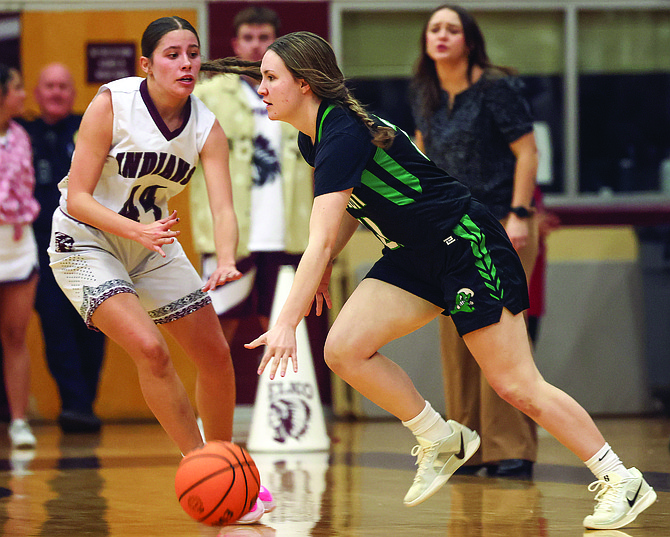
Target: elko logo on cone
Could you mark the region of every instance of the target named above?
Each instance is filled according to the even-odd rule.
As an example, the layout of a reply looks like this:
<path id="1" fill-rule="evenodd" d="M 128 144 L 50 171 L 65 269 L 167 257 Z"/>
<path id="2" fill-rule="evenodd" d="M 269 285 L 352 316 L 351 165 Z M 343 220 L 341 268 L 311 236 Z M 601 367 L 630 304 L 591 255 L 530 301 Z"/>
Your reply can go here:
<path id="1" fill-rule="evenodd" d="M 321 403 L 305 321 L 302 319 L 296 330 L 296 337 L 298 360 L 298 372 L 288 371 L 286 378 L 277 377 L 273 380 L 269 380 L 269 369 L 260 377 L 258 385 L 247 446 L 249 450 L 258 452 L 275 451 L 293 452 L 329 450 L 330 440 L 327 434 Z M 269 326 L 273 326 L 287 297 L 293 282 L 295 271 L 291 265 L 280 267 Z"/>

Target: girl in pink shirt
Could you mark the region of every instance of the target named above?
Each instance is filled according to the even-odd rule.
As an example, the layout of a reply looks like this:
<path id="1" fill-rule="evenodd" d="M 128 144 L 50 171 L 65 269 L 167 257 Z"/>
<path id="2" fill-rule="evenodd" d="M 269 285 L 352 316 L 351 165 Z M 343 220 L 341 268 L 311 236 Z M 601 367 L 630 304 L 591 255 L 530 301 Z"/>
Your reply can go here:
<path id="1" fill-rule="evenodd" d="M 22 114 L 26 94 L 18 70 L 0 64 L 0 341 L 2 345 L 5 383 L 11 418 L 9 434 L 13 448 L 27 449 L 35 447 L 36 440 L 26 420 L 30 383 L 30 357 L 26 340 L 27 328 L 33 308 L 38 276 L 37 248 L 31 225 L 39 211 L 39 205 L 33 195 L 35 181 L 32 160 L 30 139 L 24 129 L 12 119 Z"/>

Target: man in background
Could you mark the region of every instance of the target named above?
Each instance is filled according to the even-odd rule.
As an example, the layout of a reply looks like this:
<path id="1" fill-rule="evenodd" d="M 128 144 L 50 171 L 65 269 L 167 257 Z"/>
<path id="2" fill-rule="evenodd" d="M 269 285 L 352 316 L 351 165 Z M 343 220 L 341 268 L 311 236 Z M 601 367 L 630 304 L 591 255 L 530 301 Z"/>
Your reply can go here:
<path id="1" fill-rule="evenodd" d="M 31 137 L 36 181 L 35 195 L 41 206 L 41 211 L 33 225 L 39 251 L 40 277 L 36 298 L 36 309 L 41 321 L 48 367 L 57 385 L 61 401 L 61 412 L 57 421 L 64 433 L 99 432 L 102 423 L 93 410 L 104 353 L 105 336 L 99 332 L 88 329 L 80 316 L 59 288 L 50 269 L 47 251 L 51 234 L 51 219 L 60 197 L 57 185 L 68 173 L 74 146 L 74 141 L 82 116 L 72 112 L 75 98 L 75 87 L 71 73 L 65 65 L 54 63 L 42 68 L 34 94 L 41 115 L 32 121 L 22 122 Z"/>

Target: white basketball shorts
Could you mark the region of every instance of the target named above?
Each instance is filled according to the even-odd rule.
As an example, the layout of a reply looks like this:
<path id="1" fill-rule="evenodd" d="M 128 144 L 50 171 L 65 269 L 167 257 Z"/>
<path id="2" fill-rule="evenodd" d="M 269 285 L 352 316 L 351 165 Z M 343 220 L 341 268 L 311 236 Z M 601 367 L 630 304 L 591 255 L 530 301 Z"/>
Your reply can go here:
<path id="1" fill-rule="evenodd" d="M 12 283 L 26 281 L 38 270 L 39 266 L 37 248 L 32 226 L 28 224 L 22 226 L 22 237 L 17 241 L 14 240 L 14 225 L 10 224 L 2 224 L 0 227 L 0 283 Z"/>
<path id="2" fill-rule="evenodd" d="M 97 307 L 105 300 L 118 293 L 131 293 L 136 295 L 145 309 L 157 325 L 178 319 L 211 303 L 211 299 L 201 290 L 202 284 L 200 277 L 188 259 L 178 241 L 163 246 L 166 257 L 145 248 L 137 242 L 102 231 L 73 219 L 57 209 L 53 217 L 51 241 L 48 251 L 51 267 L 57 282 L 89 327 L 94 328 L 91 318 Z"/>

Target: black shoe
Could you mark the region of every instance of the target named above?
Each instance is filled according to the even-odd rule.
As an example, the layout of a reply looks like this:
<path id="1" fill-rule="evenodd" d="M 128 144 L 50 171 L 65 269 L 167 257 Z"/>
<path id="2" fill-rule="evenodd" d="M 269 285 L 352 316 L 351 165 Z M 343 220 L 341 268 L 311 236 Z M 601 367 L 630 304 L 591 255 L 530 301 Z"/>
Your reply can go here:
<path id="1" fill-rule="evenodd" d="M 63 411 L 58 418 L 58 422 L 62 431 L 65 433 L 97 433 L 101 430 L 102 422 L 94 413 L 85 413 L 74 411 Z"/>
<path id="2" fill-rule="evenodd" d="M 520 459 L 508 459 L 500 461 L 494 471 L 488 471 L 487 474 L 489 477 L 522 479 L 532 479 L 534 462 L 532 461 Z"/>
<path id="3" fill-rule="evenodd" d="M 494 465 L 474 464 L 476 465 L 464 465 L 457 469 L 454 475 L 467 476 L 476 476 L 480 474 L 485 468 L 487 472 L 496 471 L 494 470 L 498 467 Z"/>

